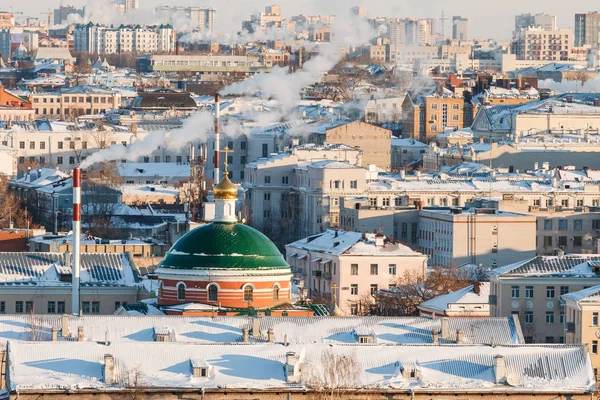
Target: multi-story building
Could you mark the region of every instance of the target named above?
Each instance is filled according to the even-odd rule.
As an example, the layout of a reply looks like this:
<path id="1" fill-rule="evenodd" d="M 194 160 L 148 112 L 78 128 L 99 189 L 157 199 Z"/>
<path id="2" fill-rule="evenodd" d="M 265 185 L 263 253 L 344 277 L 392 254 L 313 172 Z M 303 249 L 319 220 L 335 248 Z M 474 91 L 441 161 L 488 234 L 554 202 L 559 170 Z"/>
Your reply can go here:
<path id="1" fill-rule="evenodd" d="M 490 317 L 518 315 L 521 322 L 524 337 L 527 342 L 550 343 L 564 343 L 566 334 L 565 329 L 565 322 L 575 322 L 572 315 L 568 318 L 561 296 L 600 284 L 599 256 L 567 255 L 540 256 L 503 266 L 490 271 Z M 586 318 L 585 324 L 589 323 Z"/>
<path id="2" fill-rule="evenodd" d="M 67 21 L 69 15 L 74 14 L 79 16 L 83 18 L 86 12 L 82 9 L 78 9 L 75 7 L 70 5 L 64 6 L 60 5 L 58 8 L 54 9 L 53 16 L 53 24 L 58 25 L 62 24 Z"/>
<path id="3" fill-rule="evenodd" d="M 600 339 L 600 323 L 599 319 L 600 309 L 600 286 L 594 286 L 588 288 L 562 295 L 561 299 L 564 304 L 565 319 L 564 322 L 566 337 L 565 343 L 570 344 L 586 344 L 590 353 L 594 374 L 597 379 L 600 369 L 600 356 L 598 344 Z M 596 266 L 598 261 L 592 262 Z"/>
<path id="4" fill-rule="evenodd" d="M 265 6 L 265 11 L 251 16 L 250 21 L 242 21 L 242 31 L 246 31 L 252 33 L 258 30 L 265 30 L 273 27 L 280 28 L 282 23 L 281 11 L 281 7 L 278 5 Z"/>
<path id="5" fill-rule="evenodd" d="M 596 47 L 600 44 L 599 38 L 600 30 L 600 14 L 597 12 L 591 12 L 587 13 L 579 13 L 575 14 L 574 39 L 574 47 L 581 47 L 585 46 Z"/>
<path id="6" fill-rule="evenodd" d="M 300 278 L 309 297 L 323 301 L 339 308 L 344 315 L 357 315 L 370 305 L 370 296 L 379 290 L 394 287 L 399 277 L 408 272 L 425 277 L 427 265 L 427 256 L 412 250 L 403 244 L 392 241 L 380 234 L 365 234 L 331 229 L 286 245 L 286 257 L 296 277 Z"/>
<path id="7" fill-rule="evenodd" d="M 453 26 L 452 35 L 452 39 L 455 40 L 464 41 L 468 40 L 468 19 L 460 16 L 453 16 L 452 21 Z"/>
<path id="8" fill-rule="evenodd" d="M 197 73 L 201 76 L 204 74 L 209 75 L 220 74 L 244 77 L 262 72 L 270 72 L 273 65 L 263 58 L 251 56 L 223 55 L 220 54 L 216 55 L 148 55 L 137 59 L 136 64 L 136 68 L 137 72 L 181 72 L 190 72 Z"/>
<path id="9" fill-rule="evenodd" d="M 37 119 L 52 119 L 57 118 L 64 119 L 75 118 L 84 115 L 95 115 L 104 113 L 108 110 L 116 109 L 121 106 L 121 95 L 119 92 L 99 87 L 91 86 L 76 86 L 68 88 L 64 88 L 59 91 L 53 92 L 35 92 L 30 95 L 30 100 Z"/>
<path id="10" fill-rule="evenodd" d="M 487 268 L 494 268 L 500 265 L 506 265 L 536 255 L 536 240 L 535 236 L 536 218 L 532 216 L 489 209 L 440 208 L 419 210 L 419 250 L 429 256 L 431 265 L 438 266 L 461 266 L 466 264 L 481 265 Z"/>
<path id="11" fill-rule="evenodd" d="M 516 32 L 514 40 L 512 44 L 512 53 L 516 55 L 517 59 L 524 60 L 535 60 L 556 61 L 560 60 L 564 61 L 569 59 L 573 45 L 573 33 L 571 29 L 562 28 L 553 30 L 548 30 L 538 27 L 529 27 L 527 28 L 522 28 Z"/>
<path id="12" fill-rule="evenodd" d="M 392 141 L 392 170 L 397 170 L 402 169 L 423 159 L 423 156 L 428 146 L 423 143 L 413 139 L 393 138 Z"/>
<path id="13" fill-rule="evenodd" d="M 404 101 L 402 107 L 402 130 L 404 136 L 425 142 L 428 142 L 440 133 L 444 132 L 447 128 L 460 129 L 470 126 L 478 107 L 468 100 L 467 102 L 461 94 L 460 96 L 445 88 L 438 90 L 433 90 L 423 93 L 417 93 L 409 92 Z"/>
<path id="14" fill-rule="evenodd" d="M 515 16 L 515 32 L 517 32 L 523 28 L 535 27 L 539 27 L 545 30 L 549 30 L 551 31 L 556 29 L 556 17 L 546 14 L 523 14 Z"/>
<path id="15" fill-rule="evenodd" d="M 170 25 L 146 26 L 135 26 L 121 25 L 116 28 L 90 23 L 83 25 L 77 25 L 74 30 L 74 47 L 75 51 L 87 52 L 95 54 L 110 54 L 130 52 L 172 52 L 175 48 L 176 38 L 174 28 Z"/>
<path id="16" fill-rule="evenodd" d="M 172 23 L 173 18 L 178 18 L 182 16 L 190 20 L 192 28 L 204 31 L 216 32 L 217 20 L 217 10 L 213 8 L 198 7 L 168 6 L 156 7 L 157 12 L 162 14 L 164 24 Z"/>

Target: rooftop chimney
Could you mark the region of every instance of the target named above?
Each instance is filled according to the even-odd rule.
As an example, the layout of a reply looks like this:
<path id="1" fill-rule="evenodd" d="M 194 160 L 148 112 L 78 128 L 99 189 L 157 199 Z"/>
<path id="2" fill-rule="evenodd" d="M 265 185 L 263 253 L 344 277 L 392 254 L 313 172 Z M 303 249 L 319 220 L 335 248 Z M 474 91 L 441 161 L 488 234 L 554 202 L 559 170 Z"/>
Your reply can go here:
<path id="1" fill-rule="evenodd" d="M 80 279 L 80 251 L 81 229 L 80 213 L 81 193 L 81 172 L 80 168 L 74 168 L 73 171 L 73 224 L 72 234 L 73 246 L 72 281 L 72 312 L 75 316 L 80 314 L 80 295 L 79 291 Z"/>
<path id="2" fill-rule="evenodd" d="M 463 344 L 464 342 L 464 331 L 462 329 L 458 329 L 457 332 L 457 341 L 456 339 L 457 344 Z"/>
<path id="3" fill-rule="evenodd" d="M 84 340 L 84 328 L 81 326 L 79 326 L 77 332 L 77 341 L 81 341 L 80 342 Z"/>
<path id="4" fill-rule="evenodd" d="M 505 360 L 504 356 L 500 355 L 496 355 L 494 358 L 494 369 L 495 383 L 499 384 L 500 383 L 505 383 L 506 381 L 506 371 Z"/>
<path id="5" fill-rule="evenodd" d="M 269 328 L 267 332 L 267 341 L 270 343 L 274 343 L 274 330 L 273 328 Z"/>
<path id="6" fill-rule="evenodd" d="M 449 337 L 449 321 L 447 317 L 441 319 L 441 337 L 445 339 L 448 339 Z"/>
<path id="7" fill-rule="evenodd" d="M 481 282 L 477 281 L 476 281 L 473 286 L 473 290 L 475 294 L 479 295 L 480 294 L 481 286 Z"/>
<path id="8" fill-rule="evenodd" d="M 104 382 L 107 383 L 114 383 L 115 381 L 115 369 L 114 358 L 113 356 L 109 354 L 105 354 L 104 357 Z"/>
<path id="9" fill-rule="evenodd" d="M 69 327 L 69 316 L 65 314 L 63 314 L 61 320 L 61 336 L 64 337 L 68 337 L 70 336 Z"/>
<path id="10" fill-rule="evenodd" d="M 261 336 L 260 327 L 260 321 L 259 317 L 256 316 L 252 318 L 253 327 L 252 330 L 252 336 L 256 338 Z"/>
<path id="11" fill-rule="evenodd" d="M 432 333 L 432 340 L 433 344 L 439 344 L 439 331 L 435 330 Z"/>
<path id="12" fill-rule="evenodd" d="M 58 341 L 58 331 L 56 327 L 52 327 L 51 333 L 52 335 L 52 340 L 53 342 Z"/>
<path id="13" fill-rule="evenodd" d="M 248 328 L 243 328 L 242 333 L 243 331 L 243 336 L 242 340 L 245 344 L 246 343 L 249 341 L 249 333 Z"/>

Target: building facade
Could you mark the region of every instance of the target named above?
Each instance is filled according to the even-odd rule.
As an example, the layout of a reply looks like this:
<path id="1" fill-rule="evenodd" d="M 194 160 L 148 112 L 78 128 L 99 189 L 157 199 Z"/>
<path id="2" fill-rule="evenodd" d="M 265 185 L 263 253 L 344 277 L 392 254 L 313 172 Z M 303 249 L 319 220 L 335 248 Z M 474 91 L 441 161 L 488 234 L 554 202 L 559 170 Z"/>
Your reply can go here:
<path id="1" fill-rule="evenodd" d="M 147 26 L 131 26 L 121 25 L 116 28 L 107 27 L 103 25 L 93 24 L 91 22 L 85 25 L 76 25 L 74 32 L 74 51 L 85 52 L 96 54 L 117 54 L 129 52 L 142 52 L 146 53 L 159 52 L 171 52 L 175 50 L 175 46 L 176 38 L 174 29 L 171 25 Z"/>

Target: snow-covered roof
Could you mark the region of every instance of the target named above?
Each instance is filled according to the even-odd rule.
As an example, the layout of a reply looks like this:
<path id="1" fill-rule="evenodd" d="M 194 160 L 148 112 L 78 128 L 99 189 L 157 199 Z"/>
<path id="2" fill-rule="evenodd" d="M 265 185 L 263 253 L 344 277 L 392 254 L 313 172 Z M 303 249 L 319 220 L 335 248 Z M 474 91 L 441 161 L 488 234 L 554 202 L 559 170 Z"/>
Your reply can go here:
<path id="1" fill-rule="evenodd" d="M 414 139 L 406 138 L 392 138 L 391 143 L 392 147 L 418 147 L 426 148 L 429 146 L 428 145 L 422 142 L 418 141 Z"/>
<path id="2" fill-rule="evenodd" d="M 191 167 L 189 163 L 120 163 L 118 166 L 118 172 L 123 177 L 166 177 L 189 178 Z"/>
<path id="3" fill-rule="evenodd" d="M 600 277 L 593 269 L 600 268 L 600 256 L 596 255 L 566 255 L 562 256 L 539 256 L 494 269 L 489 272 L 492 276 L 534 276 L 557 277 L 567 277 L 571 278 L 575 277 L 584 278 Z"/>
<path id="4" fill-rule="evenodd" d="M 568 293 L 561 296 L 562 299 L 569 300 L 576 302 L 591 302 L 596 303 L 600 301 L 600 285 L 596 285 L 589 288 L 583 289 L 579 291 Z"/>
<path id="5" fill-rule="evenodd" d="M 71 286 L 71 280 L 61 280 L 60 275 L 71 274 L 71 267 L 67 264 L 64 253 L 51 253 L 25 252 L 17 253 L 7 252 L 0 254 L 0 286 L 8 287 L 23 286 Z M 99 254 L 81 253 L 81 286 L 131 286 L 137 284 L 138 278 L 132 267 L 126 254 Z"/>
<path id="6" fill-rule="evenodd" d="M 253 342 L 264 342 L 267 338 L 267 330 L 273 329 L 275 341 L 296 344 L 326 343 L 331 344 L 349 344 L 358 343 L 354 333 L 355 329 L 368 329 L 375 334 L 377 343 L 392 345 L 433 343 L 433 331 L 441 331 L 443 319 L 433 319 L 421 317 L 284 317 L 262 316 L 258 319 L 260 326 L 260 333 L 257 337 L 251 336 L 249 340 Z M 110 342 L 151 342 L 155 340 L 154 333 L 155 327 L 169 327 L 173 333 L 173 341 L 178 342 L 203 344 L 220 343 L 237 343 L 242 342 L 244 327 L 252 331 L 254 320 L 250 317 L 188 317 L 165 315 L 132 316 L 110 315 L 98 316 L 86 315 L 82 317 L 66 317 L 70 332 L 77 332 L 78 327 L 82 327 L 85 341 L 104 341 L 107 334 Z M 456 343 L 456 331 L 461 329 L 465 332 L 464 343 L 505 344 L 514 344 L 525 343 L 517 323 L 512 316 L 496 318 L 448 318 L 449 338 L 438 338 L 441 344 Z M 29 315 L 5 315 L 0 320 L 0 344 L 8 339 L 27 340 Z M 40 330 L 50 333 L 52 327 L 62 328 L 61 316 L 46 315 L 40 325 Z M 2 332 L 11 332 L 10 336 L 2 335 Z"/>
<path id="7" fill-rule="evenodd" d="M 300 249 L 310 251 L 316 251 L 325 254 L 341 256 L 345 255 L 350 256 L 418 256 L 425 257 L 423 254 L 419 253 L 400 243 L 391 243 L 382 236 L 379 240 L 384 244 L 379 246 L 375 243 L 378 239 L 375 234 L 371 233 L 365 233 L 363 239 L 363 233 L 357 232 L 329 229 L 320 233 L 291 243 L 285 246 L 291 249 Z"/>
<path id="8" fill-rule="evenodd" d="M 284 346 L 280 344 L 223 344 L 208 346 L 167 343 L 112 343 L 108 346 L 101 343 L 66 342 L 10 342 L 8 349 L 10 389 L 24 394 L 28 391 L 59 389 L 71 393 L 87 389 L 105 390 L 113 392 L 123 388 L 120 383 L 105 382 L 103 367 L 107 353 L 112 356 L 115 364 L 115 382 L 121 382 L 125 375 L 138 371 L 137 387 L 207 390 L 290 390 L 302 388 L 311 389 L 311 381 L 325 379 L 332 373 L 326 369 L 323 357 L 351 357 L 356 362 L 356 370 L 349 368 L 350 379 L 340 378 L 340 385 L 350 389 L 360 388 L 381 391 L 404 392 L 454 392 L 464 390 L 486 393 L 506 392 L 569 393 L 590 393 L 596 388 L 588 349 L 585 345 L 525 346 L 478 346 L 462 345 L 445 347 L 443 352 L 433 351 L 431 346 L 393 346 L 377 345 L 333 346 L 320 344 Z M 286 379 L 286 356 L 290 353 L 296 354 L 299 370 L 297 383 L 288 383 Z M 195 360 L 201 360 L 212 368 L 207 378 L 193 378 L 192 366 Z M 507 383 L 496 383 L 495 364 L 497 356 L 504 356 Z M 420 376 L 411 379 L 402 377 L 402 369 L 408 366 L 418 366 Z"/>
<path id="9" fill-rule="evenodd" d="M 489 304 L 490 286 L 490 282 L 479 282 L 479 293 L 475 293 L 474 285 L 471 285 L 457 291 L 435 297 L 435 298 L 423 302 L 418 306 L 421 308 L 443 312 L 445 312 L 451 304 Z"/>

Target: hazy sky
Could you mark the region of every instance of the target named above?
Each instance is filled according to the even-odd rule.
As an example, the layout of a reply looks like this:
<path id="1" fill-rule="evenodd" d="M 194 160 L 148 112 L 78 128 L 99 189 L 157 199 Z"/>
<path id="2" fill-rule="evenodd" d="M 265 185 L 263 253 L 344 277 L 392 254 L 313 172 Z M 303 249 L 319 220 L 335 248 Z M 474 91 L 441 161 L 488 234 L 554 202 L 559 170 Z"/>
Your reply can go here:
<path id="1" fill-rule="evenodd" d="M 480 39 L 492 38 L 508 40 L 514 24 L 514 15 L 522 13 L 545 13 L 556 15 L 559 27 L 572 27 L 575 13 L 600 9 L 598 1 L 586 0 L 564 1 L 532 0 L 507 0 L 496 2 L 475 2 L 471 0 L 279 0 L 284 17 L 299 14 L 339 14 L 341 10 L 357 5 L 365 5 L 370 16 L 432 17 L 439 17 L 443 9 L 446 16 L 459 15 L 469 18 L 469 37 Z M 218 17 L 219 31 L 233 33 L 240 29 L 241 21 L 267 5 L 275 3 L 275 1 L 247 0 L 140 0 L 140 7 L 150 12 L 156 5 L 178 5 L 211 6 L 217 9 Z M 0 9 L 10 9 L 23 12 L 32 16 L 45 17 L 39 14 L 40 10 L 57 7 L 60 0 L 33 0 L 18 2 L 11 0 L 0 0 Z M 86 4 L 86 0 L 63 0 L 63 4 L 82 6 Z M 452 30 L 448 20 L 445 26 L 447 36 Z"/>

